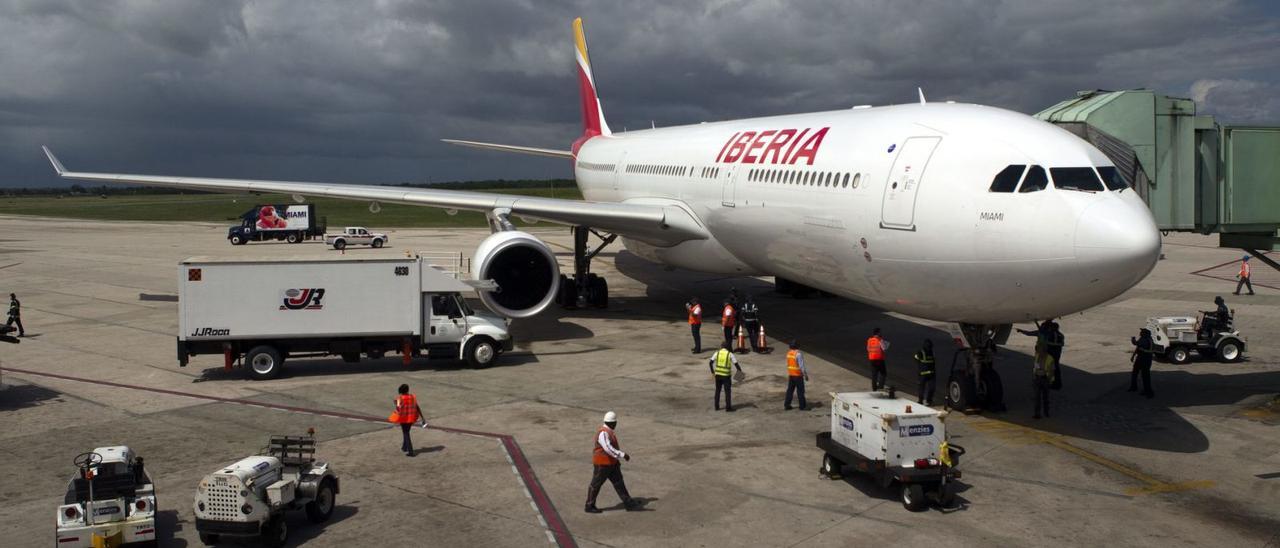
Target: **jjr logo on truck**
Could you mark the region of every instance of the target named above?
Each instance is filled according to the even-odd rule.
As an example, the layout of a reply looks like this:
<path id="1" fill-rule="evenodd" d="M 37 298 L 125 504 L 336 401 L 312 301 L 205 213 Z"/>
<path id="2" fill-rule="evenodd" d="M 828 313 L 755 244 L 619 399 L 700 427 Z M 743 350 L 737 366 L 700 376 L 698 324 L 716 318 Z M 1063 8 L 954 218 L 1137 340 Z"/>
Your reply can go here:
<path id="1" fill-rule="evenodd" d="M 319 310 L 323 308 L 322 300 L 326 290 L 322 288 L 294 288 L 284 290 L 283 295 L 283 301 L 278 310 Z"/>
<path id="2" fill-rule="evenodd" d="M 191 333 L 190 337 L 205 337 L 226 336 L 230 336 L 230 329 L 222 328 L 200 327 L 202 328 L 197 328 Z"/>
<path id="3" fill-rule="evenodd" d="M 919 425 L 899 426 L 899 436 L 902 437 L 927 436 L 932 435 L 934 431 L 933 425 L 929 424 L 917 424 Z"/>

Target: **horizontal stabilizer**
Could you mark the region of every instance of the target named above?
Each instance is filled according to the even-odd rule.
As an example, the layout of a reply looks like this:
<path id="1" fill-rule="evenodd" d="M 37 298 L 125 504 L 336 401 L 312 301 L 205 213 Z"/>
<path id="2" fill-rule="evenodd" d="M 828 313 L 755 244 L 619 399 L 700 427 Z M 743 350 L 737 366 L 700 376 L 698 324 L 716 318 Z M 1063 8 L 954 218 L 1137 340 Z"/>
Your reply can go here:
<path id="1" fill-rule="evenodd" d="M 450 139 L 442 139 L 444 142 L 457 145 L 471 147 L 526 154 L 544 156 L 566 158 L 573 159 L 573 155 L 572 151 L 499 144 Z"/>

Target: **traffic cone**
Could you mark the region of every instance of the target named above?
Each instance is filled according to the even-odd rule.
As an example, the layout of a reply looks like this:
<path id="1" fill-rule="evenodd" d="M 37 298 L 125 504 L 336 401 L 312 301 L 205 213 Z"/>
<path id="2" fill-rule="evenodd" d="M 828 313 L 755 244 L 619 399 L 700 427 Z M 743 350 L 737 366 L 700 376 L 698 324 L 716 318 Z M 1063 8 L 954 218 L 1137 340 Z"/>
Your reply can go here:
<path id="1" fill-rule="evenodd" d="M 738 326 L 737 329 L 736 345 L 735 352 L 740 353 L 746 353 L 750 351 L 748 347 L 747 336 L 747 330 L 742 326 Z"/>
<path id="2" fill-rule="evenodd" d="M 767 345 L 767 339 L 764 326 L 760 323 L 757 344 L 757 346 L 759 353 L 770 353 L 773 349 Z"/>

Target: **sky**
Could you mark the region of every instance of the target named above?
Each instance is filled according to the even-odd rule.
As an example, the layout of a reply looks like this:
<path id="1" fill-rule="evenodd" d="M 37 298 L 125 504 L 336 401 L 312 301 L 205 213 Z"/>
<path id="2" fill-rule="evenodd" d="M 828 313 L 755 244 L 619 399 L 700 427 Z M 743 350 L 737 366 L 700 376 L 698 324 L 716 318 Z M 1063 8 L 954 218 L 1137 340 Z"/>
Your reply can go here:
<path id="1" fill-rule="evenodd" d="M 0 0 L 0 187 L 66 185 L 54 176 L 38 147 L 48 143 L 71 170 L 356 183 L 571 177 L 569 161 L 458 148 L 438 139 L 457 138 L 564 149 L 581 132 L 570 23 L 584 16 L 594 72 L 607 120 L 615 130 L 915 101 L 919 85 L 930 99 L 979 103 L 1032 113 L 1087 89 L 1151 88 L 1169 95 L 1192 98 L 1221 122 L 1280 125 L 1280 2 L 1220 0 L 1119 1 L 881 0 L 780 1 L 330 0 Z"/>

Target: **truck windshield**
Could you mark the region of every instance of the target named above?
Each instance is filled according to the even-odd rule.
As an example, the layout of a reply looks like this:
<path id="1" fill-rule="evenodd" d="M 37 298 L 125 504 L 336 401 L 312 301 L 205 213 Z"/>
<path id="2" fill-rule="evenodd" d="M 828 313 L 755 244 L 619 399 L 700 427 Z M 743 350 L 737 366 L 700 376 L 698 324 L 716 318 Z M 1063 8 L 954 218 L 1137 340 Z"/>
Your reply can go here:
<path id="1" fill-rule="evenodd" d="M 474 315 L 474 311 L 468 305 L 465 298 L 458 294 L 456 297 L 457 298 L 458 306 L 464 316 L 470 316 Z"/>

